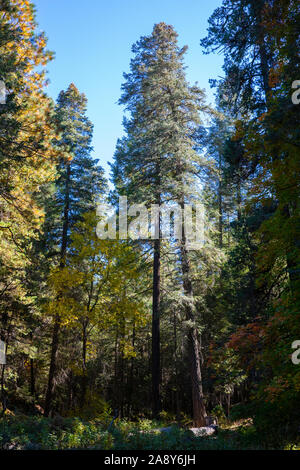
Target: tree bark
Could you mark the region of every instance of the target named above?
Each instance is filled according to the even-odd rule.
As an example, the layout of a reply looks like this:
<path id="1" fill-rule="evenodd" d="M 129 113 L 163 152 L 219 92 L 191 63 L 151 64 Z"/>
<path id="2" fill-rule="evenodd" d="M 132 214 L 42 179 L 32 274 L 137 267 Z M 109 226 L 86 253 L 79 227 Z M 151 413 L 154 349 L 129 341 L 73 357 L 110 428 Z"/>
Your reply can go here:
<path id="1" fill-rule="evenodd" d="M 291 290 L 296 293 L 299 291 L 299 286 L 300 274 L 298 262 L 297 257 L 297 253 L 300 244 L 299 237 L 295 236 L 290 242 L 286 249 L 286 260 L 290 286 Z M 285 204 L 282 209 L 283 216 L 287 219 L 291 217 L 291 211 L 289 205 Z M 295 212 L 296 208 L 296 202 L 293 209 Z"/>
<path id="2" fill-rule="evenodd" d="M 153 297 L 152 320 L 152 409 L 153 417 L 158 417 L 160 410 L 160 339 L 160 240 L 159 238 L 154 241 L 153 279 Z"/>
<path id="3" fill-rule="evenodd" d="M 57 365 L 57 356 L 59 340 L 60 324 L 60 317 L 59 313 L 56 313 L 54 320 L 52 337 L 51 354 L 49 372 L 48 383 L 45 401 L 45 408 L 44 415 L 48 416 L 51 410 L 53 398 L 55 390 L 55 377 Z M 68 163 L 67 161 L 66 176 L 64 211 L 63 228 L 62 237 L 60 259 L 60 268 L 63 268 L 65 265 L 65 258 L 67 250 L 68 239 L 69 221 L 70 199 L 71 166 L 69 161 Z"/>
<path id="4" fill-rule="evenodd" d="M 58 347 L 59 339 L 60 321 L 59 314 L 57 313 L 54 321 L 52 338 L 51 351 L 50 366 L 49 370 L 48 383 L 45 401 L 45 405 L 44 414 L 45 416 L 49 416 L 49 414 L 52 408 L 52 404 L 55 388 L 55 377 L 57 358 Z"/>
<path id="5" fill-rule="evenodd" d="M 193 423 L 195 427 L 206 426 L 206 417 L 207 415 L 204 401 L 201 366 L 201 358 L 198 336 L 198 332 L 194 322 L 195 321 L 192 304 L 193 298 L 192 282 L 190 276 L 190 265 L 186 245 L 186 241 L 183 227 L 183 235 L 180 247 L 184 294 L 188 299 L 186 303 L 186 319 L 192 323 L 192 327 L 189 327 L 188 336 L 188 348 L 190 367 L 192 393 L 193 415 Z"/>
<path id="6" fill-rule="evenodd" d="M 30 392 L 31 396 L 35 397 L 35 375 L 34 360 L 32 359 L 30 359 Z"/>
<path id="7" fill-rule="evenodd" d="M 237 191 L 237 218 L 240 223 L 241 220 L 241 187 L 240 176 L 238 176 Z"/>
<path id="8" fill-rule="evenodd" d="M 219 178 L 218 191 L 218 204 L 219 218 L 218 222 L 219 226 L 219 247 L 222 248 L 223 246 L 223 210 L 222 191 L 222 186 L 221 177 Z"/>
<path id="9" fill-rule="evenodd" d="M 179 387 L 178 366 L 178 357 L 177 350 L 178 346 L 177 337 L 177 326 L 176 313 L 174 310 L 173 315 L 173 323 L 174 345 L 174 363 L 175 385 L 175 407 L 176 419 L 179 423 L 180 419 L 180 406 L 179 391 Z"/>
<path id="10" fill-rule="evenodd" d="M 80 401 L 81 407 L 83 407 L 85 403 L 87 387 L 87 375 L 86 362 L 87 342 L 87 324 L 88 320 L 83 321 L 82 338 L 82 382 L 81 393 L 81 397 Z"/>
<path id="11" fill-rule="evenodd" d="M 135 358 L 131 357 L 130 366 L 130 370 L 128 378 L 128 416 L 131 417 L 133 405 L 133 387 L 134 367 L 134 359 Z M 136 334 L 135 327 L 135 322 L 133 323 L 132 340 L 132 344 L 133 350 L 135 347 L 135 338 Z"/>

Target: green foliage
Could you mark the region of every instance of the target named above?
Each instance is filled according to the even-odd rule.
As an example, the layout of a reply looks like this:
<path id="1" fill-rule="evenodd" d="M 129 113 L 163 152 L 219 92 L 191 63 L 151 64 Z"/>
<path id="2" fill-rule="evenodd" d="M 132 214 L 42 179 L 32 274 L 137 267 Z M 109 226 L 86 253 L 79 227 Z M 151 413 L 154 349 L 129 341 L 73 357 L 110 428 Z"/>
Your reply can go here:
<path id="1" fill-rule="evenodd" d="M 281 399 L 273 402 L 274 403 L 268 403 L 261 401 L 256 402 L 255 410 L 253 410 L 253 419 L 255 427 L 260 435 L 265 446 L 270 447 L 291 449 L 300 445 L 299 432 L 299 425 L 300 415 L 298 403 L 298 399 L 293 398 L 288 402 Z"/>
<path id="2" fill-rule="evenodd" d="M 232 421 L 236 421 L 244 419 L 246 419 L 250 416 L 253 416 L 255 412 L 255 404 L 251 402 L 252 403 L 239 403 L 235 404 L 231 407 L 230 414 L 230 420 Z"/>
<path id="3" fill-rule="evenodd" d="M 211 414 L 212 416 L 217 418 L 219 425 L 222 425 L 227 423 L 227 418 L 224 410 L 222 406 L 223 405 L 217 405 L 212 409 Z"/>
<path id="4" fill-rule="evenodd" d="M 85 404 L 81 407 L 77 407 L 72 410 L 67 414 L 72 417 L 80 416 L 84 420 L 93 420 L 98 421 L 102 423 L 108 427 L 109 423 L 112 419 L 112 411 L 110 405 L 104 400 L 102 396 L 95 392 L 88 391 L 85 398 Z"/>
<path id="5" fill-rule="evenodd" d="M 129 73 L 125 74 L 120 103 L 126 107 L 125 135 L 118 140 L 112 170 L 113 189 L 109 197 L 103 170 L 92 156 L 93 125 L 87 117 L 87 98 L 72 84 L 59 94 L 56 106 L 45 93 L 45 70 L 40 70 L 52 57 L 44 34 L 37 31 L 33 4 L 26 0 L 0 0 L 0 71 L 9 93 L 5 104 L 0 106 L 0 336 L 7 344 L 7 365 L 1 369 L 1 402 L 9 407 L 0 423 L 0 447 L 22 449 L 223 449 L 296 448 L 299 444 L 300 367 L 291 361 L 291 344 L 300 338 L 299 153 L 298 107 L 291 102 L 291 82 L 300 78 L 298 50 L 299 10 L 297 0 L 224 0 L 209 19 L 208 36 L 201 41 L 206 53 L 221 50 L 224 54 L 224 79 L 211 81 L 217 88 L 217 111 L 211 112 L 204 102 L 204 92 L 186 81 L 183 59 L 187 47 L 179 48 L 176 30 L 164 23 L 155 24 L 152 33 L 135 42 Z M 118 195 L 127 195 L 130 203 L 197 202 L 202 201 L 206 208 L 207 242 L 201 251 L 187 251 L 187 241 L 163 240 L 153 249 L 152 242 L 98 239 L 97 230 L 96 202 L 111 199 L 115 204 Z M 217 437 L 197 438 L 185 428 L 191 427 L 191 388 L 193 398 L 210 408 L 222 426 Z M 151 380 L 157 392 L 159 377 L 163 411 L 158 422 L 150 420 Z M 50 410 L 60 414 L 53 418 L 23 415 L 19 412 L 48 414 Z M 211 113 L 209 127 L 202 125 L 201 115 Z M 154 328 L 151 332 L 151 304 L 158 306 L 153 309 Z M 190 362 L 198 366 L 191 381 Z M 150 360 L 157 359 L 154 372 Z M 171 428 L 161 433 L 159 428 L 167 426 Z M 151 264 L 157 266 L 151 277 Z"/>
<path id="6" fill-rule="evenodd" d="M 81 421 L 77 418 L 59 419 L 55 418 L 51 419 L 47 419 L 40 417 L 6 417 L 1 419 L 0 430 L 0 449 L 7 449 L 44 450 L 72 449 L 96 447 L 100 449 L 110 449 L 112 445 L 112 438 L 110 434 L 98 425 Z"/>
<path id="7" fill-rule="evenodd" d="M 259 435 L 253 426 L 241 424 L 237 427 L 232 428 L 220 429 L 217 436 L 207 437 L 196 437 L 186 429 L 173 426 L 166 431 L 160 432 L 159 423 L 145 419 L 138 422 L 131 422 L 127 420 L 118 420 L 109 433 L 105 420 L 84 421 L 78 418 L 64 418 L 57 416 L 53 419 L 40 417 L 30 417 L 23 415 L 18 416 L 7 416 L 0 420 L 0 449 L 54 450 L 59 449 L 140 450 L 234 450 L 242 449 L 247 450 L 267 448 L 283 448 L 276 436 L 274 431 L 262 427 Z M 284 448 L 293 448 L 297 445 L 296 440 L 286 440 Z M 270 432 L 272 437 L 271 441 L 266 438 L 266 432 Z M 259 419 L 263 419 L 259 412 Z"/>

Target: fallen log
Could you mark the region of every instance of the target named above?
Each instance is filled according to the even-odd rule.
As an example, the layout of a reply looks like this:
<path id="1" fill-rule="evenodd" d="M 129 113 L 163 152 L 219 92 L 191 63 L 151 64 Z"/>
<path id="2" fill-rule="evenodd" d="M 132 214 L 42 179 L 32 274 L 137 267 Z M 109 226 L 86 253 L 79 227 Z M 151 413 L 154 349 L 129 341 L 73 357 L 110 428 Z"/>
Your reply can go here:
<path id="1" fill-rule="evenodd" d="M 189 428 L 189 431 L 191 431 L 195 437 L 202 437 L 209 436 L 217 434 L 218 428 L 216 425 L 212 425 L 208 426 L 195 428 Z"/>

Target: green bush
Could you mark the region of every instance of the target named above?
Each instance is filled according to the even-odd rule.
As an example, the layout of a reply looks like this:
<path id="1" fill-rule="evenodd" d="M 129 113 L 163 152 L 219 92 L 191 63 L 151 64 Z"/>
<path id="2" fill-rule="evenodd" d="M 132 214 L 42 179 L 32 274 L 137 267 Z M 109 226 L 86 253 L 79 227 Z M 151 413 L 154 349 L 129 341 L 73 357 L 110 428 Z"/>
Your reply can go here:
<path id="1" fill-rule="evenodd" d="M 15 417 L 5 417 L 0 420 L 0 449 L 40 449 L 47 450 L 85 448 L 93 446 L 103 449 L 110 449 L 114 443 L 111 435 L 98 425 L 84 422 L 77 418 L 57 418 L 49 419 L 41 417 L 33 417 L 17 416 Z"/>
<path id="2" fill-rule="evenodd" d="M 300 412 L 299 403 L 292 400 L 288 403 L 278 402 L 270 403 L 263 402 L 265 403 L 257 402 L 255 409 L 255 414 L 253 417 L 253 421 L 256 429 L 266 447 L 281 448 L 294 448 L 300 445 Z"/>
<path id="3" fill-rule="evenodd" d="M 255 406 L 252 402 L 247 404 L 243 403 L 239 403 L 232 406 L 230 410 L 230 415 L 229 417 L 231 421 L 235 421 L 252 417 L 255 411 Z"/>
<path id="4" fill-rule="evenodd" d="M 68 416 L 74 417 L 79 416 L 85 420 L 91 420 L 96 419 L 105 422 L 107 426 L 112 419 L 112 411 L 110 405 L 105 401 L 101 395 L 94 393 L 88 392 L 86 396 L 86 401 L 85 406 L 76 408 L 70 412 Z"/>
<path id="5" fill-rule="evenodd" d="M 131 422 L 127 420 L 117 420 L 110 433 L 100 420 L 90 422 L 75 418 L 63 418 L 58 416 L 54 418 L 36 417 L 21 415 L 19 416 L 6 416 L 0 420 L 0 449 L 52 450 L 65 449 L 99 449 L 108 450 L 112 449 L 127 450 L 217 450 L 258 449 L 262 448 L 262 441 L 261 434 L 257 434 L 254 426 L 241 426 L 237 429 L 220 430 L 218 436 L 202 437 L 196 437 L 188 430 L 172 425 L 167 432 L 160 432 L 157 428 L 158 422 L 143 419 L 138 422 Z M 260 414 L 261 424 L 265 422 L 266 415 Z"/>
<path id="6" fill-rule="evenodd" d="M 212 416 L 217 418 L 220 425 L 228 423 L 227 422 L 227 418 L 224 411 L 223 407 L 220 405 L 218 405 L 214 407 L 214 408 L 211 412 L 211 414 Z"/>

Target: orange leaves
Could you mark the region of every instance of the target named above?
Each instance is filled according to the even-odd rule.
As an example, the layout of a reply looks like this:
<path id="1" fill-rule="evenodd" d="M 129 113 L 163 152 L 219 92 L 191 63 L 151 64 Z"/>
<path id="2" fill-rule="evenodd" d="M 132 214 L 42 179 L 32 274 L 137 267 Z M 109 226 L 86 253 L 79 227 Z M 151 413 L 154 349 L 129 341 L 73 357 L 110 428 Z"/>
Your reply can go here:
<path id="1" fill-rule="evenodd" d="M 257 355 L 259 354 L 264 337 L 265 332 L 263 325 L 259 322 L 251 323 L 245 326 L 241 327 L 233 334 L 232 334 L 230 339 L 226 346 L 229 348 L 231 348 L 239 354 L 242 363 L 244 367 L 248 370 L 254 367 L 257 359 Z"/>
<path id="2" fill-rule="evenodd" d="M 261 122 L 264 121 L 265 117 L 266 117 L 267 113 L 263 113 L 259 116 L 258 120 Z"/>
<path id="3" fill-rule="evenodd" d="M 248 343 L 253 345 L 259 342 L 261 337 L 263 336 L 263 330 L 261 324 L 257 323 L 251 323 L 239 328 L 236 333 L 232 334 L 230 341 L 228 342 L 228 346 L 233 348 L 237 348 L 240 343 Z"/>
<path id="4" fill-rule="evenodd" d="M 25 74 L 23 78 L 26 84 L 30 79 L 30 75 L 34 72 L 34 68 L 39 65 L 45 66 L 48 61 L 52 59 L 52 54 L 47 51 L 46 48 L 47 42 L 43 33 L 39 34 L 36 33 L 36 25 L 33 13 L 33 6 L 31 2 L 26 2 L 22 0 L 11 0 L 11 3 L 17 8 L 10 14 L 6 14 L 5 19 L 6 22 L 12 30 L 15 30 L 15 40 L 10 42 L 5 45 L 6 49 L 16 53 L 18 66 L 26 61 Z"/>
<path id="5" fill-rule="evenodd" d="M 276 377 L 272 380 L 271 385 L 267 385 L 264 389 L 264 391 L 266 394 L 265 401 L 268 402 L 274 403 L 282 393 L 288 389 L 289 389 L 290 385 L 289 381 L 286 379 L 282 377 Z"/>
<path id="6" fill-rule="evenodd" d="M 269 78 L 268 80 L 270 89 L 271 88 L 273 88 L 280 83 L 282 79 L 282 75 L 283 69 L 284 66 L 282 62 L 278 62 L 274 67 L 270 69 L 269 74 Z"/>
<path id="7" fill-rule="evenodd" d="M 1 26 L 8 31 L 8 42 L 1 42 L 0 49 L 1 58 L 9 57 L 13 64 L 9 64 L 8 72 L 5 79 L 10 86 L 17 112 L 7 111 L 9 119 L 13 120 L 18 132 L 14 132 L 12 138 L 7 129 L 3 137 L 6 147 L 4 154 L 8 157 L 2 162 L 1 171 L 1 184 L 11 188 L 5 200 L 0 196 L 0 202 L 4 216 L 8 215 L 10 232 L 0 233 L 0 257 L 9 253 L 11 260 L 9 265 L 19 264 L 18 257 L 25 258 L 25 254 L 20 248 L 26 239 L 35 237 L 43 221 L 44 214 L 35 197 L 41 186 L 47 183 L 55 177 L 55 167 L 58 156 L 53 146 L 53 141 L 56 135 L 51 119 L 54 108 L 52 102 L 44 93 L 45 79 L 45 71 L 36 71 L 36 66 L 49 60 L 49 55 L 46 49 L 46 40 L 44 34 L 37 34 L 32 2 L 20 0 L 10 0 L 10 4 L 16 8 L 7 10 L 1 18 Z"/>

